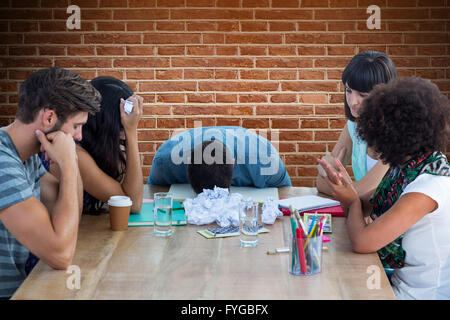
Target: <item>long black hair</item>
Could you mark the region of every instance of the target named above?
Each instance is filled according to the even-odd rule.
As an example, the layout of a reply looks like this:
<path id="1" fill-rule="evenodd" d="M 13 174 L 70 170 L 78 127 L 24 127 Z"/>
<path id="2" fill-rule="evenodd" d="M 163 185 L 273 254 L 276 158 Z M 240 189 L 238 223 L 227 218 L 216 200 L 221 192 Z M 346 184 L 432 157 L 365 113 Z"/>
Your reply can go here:
<path id="1" fill-rule="evenodd" d="M 100 76 L 91 81 L 92 86 L 98 90 L 102 96 L 100 111 L 94 115 L 89 115 L 87 123 L 83 126 L 82 133 L 83 137 L 80 144 L 90 155 L 94 160 L 99 168 L 108 175 L 117 181 L 121 181 L 123 177 L 126 163 L 124 151 L 124 141 L 120 141 L 120 132 L 123 128 L 121 123 L 120 108 L 120 98 L 126 99 L 133 95 L 133 92 L 129 86 L 122 81 L 112 77 L 106 76 Z M 98 212 L 103 203 L 99 200 L 89 195 L 88 195 L 84 206 L 86 212 Z"/>
<path id="2" fill-rule="evenodd" d="M 376 84 L 387 83 L 392 79 L 397 77 L 397 72 L 394 64 L 390 58 L 385 53 L 374 51 L 364 51 L 354 56 L 344 70 L 342 76 L 342 81 L 344 85 L 348 85 L 351 89 L 369 93 Z M 346 117 L 351 121 L 355 121 L 355 117 L 352 115 L 346 99 L 344 97 L 345 113 Z"/>

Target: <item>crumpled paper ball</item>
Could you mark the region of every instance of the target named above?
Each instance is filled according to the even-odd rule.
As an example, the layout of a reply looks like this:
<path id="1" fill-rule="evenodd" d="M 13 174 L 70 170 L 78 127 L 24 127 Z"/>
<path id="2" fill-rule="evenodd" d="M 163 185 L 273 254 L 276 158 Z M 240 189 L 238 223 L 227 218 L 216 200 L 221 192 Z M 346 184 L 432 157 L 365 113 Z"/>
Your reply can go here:
<path id="1" fill-rule="evenodd" d="M 183 203 L 188 223 L 198 225 L 210 224 L 216 222 L 220 227 L 239 226 L 239 203 L 244 200 L 242 195 L 238 193 L 229 193 L 228 189 L 222 188 L 215 186 L 214 189 L 204 189 L 202 193 L 198 194 L 196 198 L 192 199 L 188 198 Z M 261 221 L 266 224 L 273 224 L 277 217 L 282 216 L 281 212 L 278 208 L 278 204 L 273 199 L 269 197 L 262 207 Z"/>
<path id="2" fill-rule="evenodd" d="M 282 212 L 281 212 L 278 207 L 278 203 L 272 199 L 274 198 L 268 197 L 266 201 L 264 203 L 263 202 L 261 219 L 262 223 L 267 224 L 273 224 L 275 221 L 277 217 L 279 217 L 283 216 Z"/>

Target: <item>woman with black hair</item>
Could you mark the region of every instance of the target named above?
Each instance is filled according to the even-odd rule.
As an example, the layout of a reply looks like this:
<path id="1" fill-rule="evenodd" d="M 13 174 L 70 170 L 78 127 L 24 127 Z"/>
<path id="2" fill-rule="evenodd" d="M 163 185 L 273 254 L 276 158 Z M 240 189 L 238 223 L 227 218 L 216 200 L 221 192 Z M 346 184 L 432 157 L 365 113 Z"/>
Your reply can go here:
<path id="1" fill-rule="evenodd" d="M 335 160 L 337 171 L 322 159 L 317 159 L 328 175 L 326 181 L 333 194 L 340 202 L 347 217 L 347 227 L 353 250 L 360 253 L 368 253 L 377 252 L 385 269 L 390 268 L 394 269 L 391 281 L 396 297 L 402 299 L 450 299 L 450 165 L 444 153 L 449 140 L 450 126 L 450 105 L 447 96 L 440 93 L 436 85 L 427 80 L 415 77 L 396 79 L 388 83 L 376 86 L 362 104 L 357 123 L 357 133 L 379 156 L 382 161 L 390 167 L 371 198 L 360 198 L 355 189 L 349 176 L 339 160 Z M 369 214 L 374 222 L 366 223 L 364 214 Z"/>
<path id="2" fill-rule="evenodd" d="M 338 141 L 331 153 L 326 155 L 323 159 L 327 161 L 330 165 L 333 165 L 333 158 L 338 158 L 345 167 L 352 159 L 352 167 L 355 179 L 355 188 L 360 195 L 373 191 L 387 170 L 387 166 L 378 160 L 378 156 L 370 147 L 368 148 L 366 142 L 358 138 L 356 131 L 356 121 L 362 101 L 367 97 L 374 86 L 381 83 L 386 83 L 397 76 L 396 68 L 391 60 L 386 54 L 373 51 L 365 51 L 354 56 L 344 70 L 342 77 L 342 82 L 345 88 L 345 96 L 344 103 L 347 122 L 341 133 Z M 325 181 L 325 172 L 318 166 L 319 173 L 316 180 L 317 190 L 328 195 L 332 193 Z"/>
<path id="3" fill-rule="evenodd" d="M 139 154 L 137 133 L 138 123 L 143 111 L 143 98 L 134 94 L 130 87 L 120 80 L 107 76 L 100 76 L 90 82 L 102 94 L 102 101 L 100 111 L 94 115 L 90 115 L 87 122 L 83 127 L 82 132 L 83 137 L 77 148 L 79 167 L 85 191 L 83 209 L 83 213 L 98 214 L 103 204 L 107 202 L 110 196 L 117 195 L 125 195 L 130 197 L 133 203 L 130 211 L 137 214 L 141 210 L 143 194 L 143 178 Z M 125 100 L 132 102 L 134 107 L 130 113 L 125 112 L 124 108 Z"/>

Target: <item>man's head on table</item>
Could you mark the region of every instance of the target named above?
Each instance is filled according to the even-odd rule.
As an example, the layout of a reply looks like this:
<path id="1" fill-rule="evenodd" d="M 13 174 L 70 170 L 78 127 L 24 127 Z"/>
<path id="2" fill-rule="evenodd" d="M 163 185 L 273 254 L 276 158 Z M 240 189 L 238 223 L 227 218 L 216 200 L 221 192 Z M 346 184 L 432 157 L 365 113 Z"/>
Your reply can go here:
<path id="1" fill-rule="evenodd" d="M 198 194 L 204 191 L 202 189 L 213 189 L 215 186 L 223 188 L 229 188 L 233 177 L 234 160 L 228 148 L 219 140 L 208 140 L 196 146 L 191 151 L 191 155 L 187 165 L 187 173 L 189 181 L 194 191 Z"/>

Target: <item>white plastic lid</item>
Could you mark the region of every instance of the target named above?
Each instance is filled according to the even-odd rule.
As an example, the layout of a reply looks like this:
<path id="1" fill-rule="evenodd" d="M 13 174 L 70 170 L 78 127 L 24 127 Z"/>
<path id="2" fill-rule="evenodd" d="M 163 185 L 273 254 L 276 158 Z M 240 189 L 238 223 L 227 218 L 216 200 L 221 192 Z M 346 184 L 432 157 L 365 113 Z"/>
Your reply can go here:
<path id="1" fill-rule="evenodd" d="M 132 204 L 132 202 L 130 198 L 126 196 L 113 196 L 108 200 L 108 204 L 109 206 L 124 207 L 131 206 Z"/>

